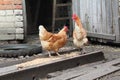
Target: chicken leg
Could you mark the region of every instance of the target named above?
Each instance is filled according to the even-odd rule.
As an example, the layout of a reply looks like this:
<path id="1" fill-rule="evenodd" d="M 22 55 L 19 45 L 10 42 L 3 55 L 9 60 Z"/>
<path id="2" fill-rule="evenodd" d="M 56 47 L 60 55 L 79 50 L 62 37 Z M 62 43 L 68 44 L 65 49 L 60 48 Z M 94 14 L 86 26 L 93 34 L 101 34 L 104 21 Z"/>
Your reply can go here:
<path id="1" fill-rule="evenodd" d="M 48 51 L 49 57 L 52 57 L 50 51 Z"/>
<path id="2" fill-rule="evenodd" d="M 59 56 L 61 55 L 57 52 L 55 53 Z"/>

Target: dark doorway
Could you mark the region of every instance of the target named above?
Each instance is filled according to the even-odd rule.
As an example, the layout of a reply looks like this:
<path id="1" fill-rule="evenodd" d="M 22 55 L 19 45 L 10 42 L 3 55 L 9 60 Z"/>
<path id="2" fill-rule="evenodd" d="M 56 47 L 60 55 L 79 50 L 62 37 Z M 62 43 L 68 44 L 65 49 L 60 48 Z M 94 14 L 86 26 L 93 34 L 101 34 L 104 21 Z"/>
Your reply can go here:
<path id="1" fill-rule="evenodd" d="M 51 28 L 52 22 L 52 14 L 53 0 L 26 0 L 26 6 L 27 20 L 27 34 L 38 34 L 38 29 L 39 25 L 44 25 L 49 31 L 52 30 L 52 26 Z"/>

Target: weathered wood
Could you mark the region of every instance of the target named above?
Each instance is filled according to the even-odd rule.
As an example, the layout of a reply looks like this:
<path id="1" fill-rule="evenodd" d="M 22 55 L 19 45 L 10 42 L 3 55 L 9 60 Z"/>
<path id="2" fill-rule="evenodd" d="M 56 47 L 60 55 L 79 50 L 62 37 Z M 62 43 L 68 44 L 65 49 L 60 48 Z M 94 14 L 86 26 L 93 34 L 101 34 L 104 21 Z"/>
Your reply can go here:
<path id="1" fill-rule="evenodd" d="M 117 0 L 113 0 L 115 1 L 112 0 L 112 5 L 113 11 L 113 20 L 114 24 L 113 25 L 113 29 L 115 30 L 116 38 L 116 42 L 120 42 L 120 26 L 119 28 L 120 25 L 118 24 L 119 16 L 118 11 L 119 13 L 118 9 L 119 11 L 118 6 L 119 8 L 119 1 Z"/>
<path id="2" fill-rule="evenodd" d="M 66 73 L 62 73 L 62 74 L 55 77 L 54 76 L 48 80 L 62 80 L 60 79 L 65 80 L 93 80 L 98 78 L 102 76 L 104 76 L 111 73 L 116 71 L 119 70 L 120 70 L 120 66 L 117 66 L 115 65 L 120 63 L 120 58 L 109 62 L 108 62 L 97 65 L 91 66 L 92 67 L 81 68 L 83 69 L 78 68 L 73 70 L 70 70 L 70 71 Z"/>
<path id="3" fill-rule="evenodd" d="M 80 76 L 76 78 L 72 79 L 73 80 L 80 80 L 78 79 L 83 80 L 93 80 L 98 78 L 102 76 L 104 76 L 111 73 L 116 71 L 119 70 L 120 70 L 120 66 L 115 66 L 115 65 L 120 63 L 120 58 L 115 60 L 114 60 L 100 65 L 96 66 L 97 69 L 90 72 L 82 76 Z"/>
<path id="4" fill-rule="evenodd" d="M 119 42 L 120 40 L 120 30 L 118 22 L 119 22 L 118 20 L 119 16 L 118 18 L 119 14 L 117 13 L 119 13 L 118 9 L 119 5 L 118 0 L 75 0 L 71 3 L 73 3 L 73 13 L 75 13 L 80 17 L 84 28 L 89 32 L 95 34 L 99 34 L 101 35 L 97 37 L 97 38 L 106 39 L 107 35 L 111 35 L 111 36 L 115 35 L 115 38 L 110 38 L 109 36 L 108 41 L 112 39 L 113 43 L 114 41 Z M 88 35 L 89 37 L 93 37 L 93 35 Z M 103 36 L 104 34 L 104 37 L 103 38 L 100 36 Z M 74 25 L 73 26 L 74 28 Z"/>
<path id="5" fill-rule="evenodd" d="M 88 38 L 89 36 L 95 38 L 99 38 L 111 40 L 115 40 L 115 35 L 106 34 L 102 34 L 96 33 L 97 34 L 90 32 L 88 32 Z"/>
<path id="6" fill-rule="evenodd" d="M 53 0 L 53 7 L 52 20 L 52 32 L 54 32 L 55 26 L 55 20 L 56 8 L 56 0 Z"/>
<path id="7" fill-rule="evenodd" d="M 87 54 L 71 57 L 68 57 L 55 60 L 51 62 L 47 62 L 43 64 L 39 64 L 26 67 L 24 67 L 20 69 L 17 69 L 19 68 L 15 65 L 13 65 L 6 68 L 8 68 L 5 73 L 1 67 L 0 70 L 1 71 L 2 71 L 0 75 L 0 79 L 3 80 L 15 80 L 13 79 L 20 80 L 33 80 L 33 78 L 34 76 L 37 80 L 39 76 L 41 78 L 42 78 L 46 76 L 48 72 L 49 73 L 59 70 L 62 70 L 70 68 L 77 66 L 78 66 L 78 64 L 82 65 L 87 63 L 90 63 L 94 61 L 97 62 L 95 61 L 100 61 L 104 59 L 103 53 L 100 51 L 94 51 L 96 52 L 92 52 Z M 5 67 L 4 68 L 5 70 Z M 24 77 L 21 77 L 22 76 Z"/>
<path id="8" fill-rule="evenodd" d="M 70 17 L 63 17 L 65 18 L 62 17 L 60 18 L 55 18 L 55 20 L 63 20 L 70 19 Z"/>
<path id="9" fill-rule="evenodd" d="M 81 65 L 82 66 L 74 67 L 75 68 L 67 69 L 67 70 L 63 70 L 63 71 L 56 71 L 56 72 L 50 73 L 48 74 L 48 78 L 53 78 L 53 77 L 56 77 L 59 76 L 60 77 L 61 75 L 62 79 L 64 80 L 64 79 L 67 79 L 71 77 L 78 76 L 78 75 L 74 75 L 80 73 L 80 74 L 92 70 L 92 67 L 91 66 L 95 66 L 95 65 L 98 65 L 104 62 L 104 60 L 103 61 L 98 61 L 98 62 L 90 63 L 85 65 Z M 80 72 L 82 72 L 80 73 Z"/>
<path id="10" fill-rule="evenodd" d="M 22 0 L 23 10 L 23 15 L 24 21 L 23 19 L 24 31 L 24 40 L 26 40 L 27 36 L 27 20 L 26 7 L 27 7 L 26 4 L 26 0 Z"/>
<path id="11" fill-rule="evenodd" d="M 58 0 L 53 0 L 52 32 L 54 32 L 56 24 L 57 25 L 57 22 L 59 20 L 59 22 L 61 22 L 60 25 L 60 26 L 63 20 L 66 20 L 66 22 L 63 24 L 62 25 L 65 25 L 66 24 L 69 25 L 69 27 L 71 27 L 71 13 L 72 13 L 71 6 L 72 6 L 72 3 L 71 2 L 66 2 L 65 4 L 64 2 L 61 3 L 61 2 L 58 1 Z M 67 13 L 64 12 L 64 10 L 61 9 L 64 9 L 64 6 L 67 11 Z M 62 17 L 61 17 L 61 13 L 59 14 L 59 12 L 63 12 Z M 69 34 L 72 34 L 72 30 L 69 31 Z M 63 16 L 63 15 L 65 15 Z M 61 10 L 61 11 L 60 11 Z M 58 14 L 58 15 L 57 15 Z M 68 22 L 67 21 L 68 21 Z M 70 28 L 71 29 L 71 28 Z"/>
<path id="12" fill-rule="evenodd" d="M 49 80 L 59 80 L 60 79 L 65 80 L 69 80 L 71 78 L 77 77 L 81 75 L 87 74 L 89 72 L 94 70 L 96 68 L 92 67 L 84 67 L 86 68 L 77 67 L 77 68 L 72 69 L 74 70 L 65 71 L 67 72 L 63 71 L 63 73 L 58 72 L 56 76 L 56 72 L 55 74 L 53 73 L 48 74 L 49 78 L 50 77 L 52 78 Z"/>
<path id="13" fill-rule="evenodd" d="M 63 6 L 71 6 L 73 4 L 69 3 L 67 4 L 59 4 L 55 5 L 60 7 Z"/>
<path id="14" fill-rule="evenodd" d="M 100 68 L 92 71 L 89 73 L 85 75 L 72 79 L 70 80 L 93 80 L 105 75 L 106 75 L 115 71 L 120 70 L 120 67 L 117 67 L 111 66 L 109 67 L 104 67 L 106 68 L 102 67 Z"/>

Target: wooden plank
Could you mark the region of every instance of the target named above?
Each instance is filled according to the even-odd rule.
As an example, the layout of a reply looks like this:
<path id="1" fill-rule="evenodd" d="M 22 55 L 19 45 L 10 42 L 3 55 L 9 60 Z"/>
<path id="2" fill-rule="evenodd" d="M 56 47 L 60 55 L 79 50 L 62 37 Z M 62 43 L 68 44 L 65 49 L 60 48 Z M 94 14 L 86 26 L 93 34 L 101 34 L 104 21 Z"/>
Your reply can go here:
<path id="1" fill-rule="evenodd" d="M 53 0 L 53 11 L 52 15 L 53 13 L 52 17 L 53 15 L 52 20 L 52 32 L 54 32 L 55 26 L 55 20 L 56 14 L 55 16 L 56 12 L 56 0 Z"/>
<path id="2" fill-rule="evenodd" d="M 120 26 L 119 28 L 120 25 L 118 23 L 119 18 L 118 20 L 119 16 L 118 11 L 119 13 L 118 9 L 119 11 L 119 4 L 118 0 L 113 0 L 115 1 L 112 0 L 112 7 L 113 11 L 112 9 L 113 13 L 113 29 L 115 30 L 116 38 L 116 42 L 120 42 Z"/>
<path id="3" fill-rule="evenodd" d="M 106 2 L 105 1 L 106 5 L 106 11 L 107 15 L 106 15 L 107 27 L 106 25 L 107 29 L 107 33 L 110 34 L 115 34 L 113 28 L 113 15 L 112 8 L 112 4 L 111 0 L 105 0 Z"/>
<path id="4" fill-rule="evenodd" d="M 120 63 L 120 58 L 109 62 L 104 63 L 95 65 L 93 66 L 80 69 L 80 67 L 76 69 L 74 68 L 75 69 L 68 71 L 70 72 L 66 72 L 62 71 L 65 73 L 62 73 L 62 74 L 52 78 L 48 79 L 49 80 L 62 80 L 60 79 L 65 80 L 93 80 L 105 75 L 109 74 L 115 71 L 120 70 L 120 66 L 117 66 L 115 65 Z"/>
<path id="5" fill-rule="evenodd" d="M 118 70 L 120 70 L 120 67 L 117 67 L 111 66 L 109 67 L 102 67 L 98 69 L 94 70 L 87 74 L 76 78 L 70 80 L 94 80 L 105 75 L 109 74 Z"/>
<path id="6" fill-rule="evenodd" d="M 97 9 L 96 7 L 97 15 L 96 13 L 97 17 L 97 33 L 102 33 L 102 29 L 103 25 L 102 27 L 102 22 L 101 13 L 102 15 L 101 6 L 101 0 L 97 0 L 96 5 L 97 3 Z"/>
<path id="7" fill-rule="evenodd" d="M 69 6 L 73 5 L 70 3 L 66 3 L 68 4 L 56 4 L 57 7 Z"/>
<path id="8" fill-rule="evenodd" d="M 83 75 L 89 72 L 94 70 L 96 68 L 92 67 L 88 67 L 84 68 L 76 67 L 78 68 L 73 68 L 75 69 L 68 71 L 70 72 L 65 71 L 67 72 L 63 71 L 65 73 L 59 74 L 61 73 L 56 73 L 58 74 L 57 77 L 55 72 L 55 74 L 53 73 L 48 74 L 48 76 L 51 76 L 53 78 L 47 80 L 61 80 L 59 79 L 66 80 L 70 80 L 70 78 L 79 77 L 77 76 Z"/>
<path id="9" fill-rule="evenodd" d="M 102 17 L 101 15 L 102 21 L 102 27 L 101 25 L 102 29 L 102 33 L 107 34 L 107 29 L 106 26 L 107 28 L 106 23 L 107 25 L 106 20 L 106 14 L 107 16 L 106 9 L 105 0 L 101 0 L 101 5 Z"/>
<path id="10" fill-rule="evenodd" d="M 73 0 L 75 1 L 72 0 L 72 13 L 76 13 L 77 9 L 76 8 L 76 4 L 78 0 Z"/>
<path id="11" fill-rule="evenodd" d="M 27 65 L 29 66 L 23 66 L 23 68 L 19 69 L 18 70 L 19 65 L 18 67 L 19 64 L 13 64 L 15 65 L 10 66 L 7 67 L 9 70 L 5 71 L 7 72 L 3 72 L 3 70 L 5 67 L 3 69 L 1 68 L 0 67 L 0 71 L 2 71 L 3 73 L 0 74 L 0 80 L 2 76 L 8 75 L 11 76 L 9 75 L 14 74 L 14 76 L 20 74 L 23 70 L 23 72 L 25 71 L 29 71 L 33 70 L 33 71 L 37 69 L 37 73 L 34 74 L 37 75 L 41 76 L 39 77 L 42 77 L 46 75 L 45 73 L 52 72 L 59 70 L 63 70 L 77 66 L 77 64 L 84 65 L 82 64 L 86 64 L 86 62 L 89 63 L 91 63 L 95 61 L 100 61 L 104 59 L 103 52 L 101 51 L 96 51 L 94 52 L 88 53 L 83 55 L 79 55 L 72 57 L 59 57 L 55 59 L 57 60 L 53 59 L 54 60 L 50 61 L 43 63 L 40 64 L 40 62 L 38 62 L 39 64 L 36 63 L 32 65 L 30 64 Z M 43 73 L 42 71 L 39 71 L 39 72 L 40 73 L 38 74 L 38 68 L 40 70 L 43 70 L 44 71 L 44 74 Z M 37 60 L 36 58 L 32 60 L 29 62 L 33 61 L 33 63 L 36 59 Z M 12 70 L 10 69 L 12 66 L 13 66 L 13 69 Z M 40 74 L 43 74 L 41 75 L 42 76 L 38 75 Z M 30 61 L 26 62 L 26 63 L 30 63 L 28 62 Z M 60 65 L 57 67 L 55 66 Z M 23 62 L 25 63 L 24 60 Z M 15 69 L 14 66 L 16 67 Z M 38 59 L 40 59 L 39 57 Z M 9 69 L 8 67 L 10 67 Z M 31 75 L 33 75 L 32 73 Z M 25 74 L 24 76 L 26 76 Z M 16 74 L 17 73 L 19 74 Z"/>
<path id="12" fill-rule="evenodd" d="M 24 21 L 23 19 L 24 31 L 24 41 L 26 41 L 27 37 L 27 16 L 26 12 L 27 14 L 26 9 L 27 6 L 26 5 L 26 0 L 22 0 L 23 11 L 23 15 Z"/>
<path id="13" fill-rule="evenodd" d="M 87 9 L 88 3 L 87 5 L 88 1 L 89 0 L 84 0 L 84 19 L 82 23 L 83 23 L 83 26 L 86 30 L 87 26 L 86 24 L 88 16 Z"/>
<path id="14" fill-rule="evenodd" d="M 63 17 L 59 18 L 55 18 L 55 20 L 64 20 L 72 18 L 70 17 Z"/>
<path id="15" fill-rule="evenodd" d="M 97 34 L 90 32 L 88 32 L 87 36 L 88 34 L 88 37 L 98 38 L 111 40 L 115 40 L 116 38 L 117 37 L 113 34 L 114 35 L 108 34 L 103 34 L 95 33 Z"/>
<path id="16" fill-rule="evenodd" d="M 79 12 L 77 12 L 77 15 L 80 17 L 83 27 L 85 27 L 85 12 L 86 10 L 85 11 L 86 7 L 85 7 L 85 4 L 86 4 L 85 2 L 86 0 L 80 0 L 80 13 Z M 79 4 L 77 4 L 78 6 Z M 79 11 L 78 9 L 79 9 L 79 8 L 77 9 Z M 77 6 L 76 6 L 77 7 Z M 80 14 L 80 15 L 79 15 Z"/>
<path id="17" fill-rule="evenodd" d="M 89 31 L 91 30 L 90 21 L 91 17 L 90 16 L 90 12 L 91 14 L 89 7 L 90 9 L 90 0 L 86 0 L 86 9 L 85 22 L 85 28 L 88 32 Z"/>
<path id="18" fill-rule="evenodd" d="M 97 29 L 98 31 L 97 26 L 97 10 L 96 12 L 97 8 L 97 3 L 96 5 L 97 0 L 93 0 L 93 4 L 92 9 L 93 7 L 93 12 L 92 16 L 93 20 L 92 29 L 94 30 L 91 30 L 95 33 L 97 33 Z"/>
<path id="19" fill-rule="evenodd" d="M 76 13 L 81 19 L 83 25 L 87 31 L 93 33 L 95 36 L 95 38 L 97 33 L 98 35 L 99 33 L 100 37 L 98 36 L 97 38 L 107 39 L 120 41 L 120 30 L 118 22 L 119 22 L 118 19 L 118 0 L 74 0 L 73 3 L 73 13 Z M 117 38 L 111 37 L 111 38 L 109 37 L 114 35 Z M 110 35 L 106 38 L 105 36 L 102 35 Z M 91 37 L 90 35 L 89 37 Z"/>
<path id="20" fill-rule="evenodd" d="M 90 30 L 87 31 L 92 32 L 94 32 L 91 30 L 93 30 L 92 26 L 93 28 L 93 20 L 92 15 L 93 17 L 93 12 L 92 12 L 93 10 L 92 5 L 93 7 L 92 3 L 92 0 L 89 0 L 89 18 Z"/>
<path id="21" fill-rule="evenodd" d="M 120 58 L 115 60 L 99 65 L 96 66 L 97 69 L 92 71 L 93 72 L 89 72 L 89 73 L 82 76 L 76 77 L 78 78 L 70 79 L 73 80 L 80 80 L 78 79 L 83 80 L 93 80 L 106 75 L 116 71 L 120 70 L 120 66 L 115 65 L 118 64 L 120 64 Z"/>
<path id="22" fill-rule="evenodd" d="M 89 64 L 81 65 L 82 66 L 74 67 L 75 68 L 68 69 L 63 71 L 56 71 L 56 72 L 50 73 L 47 75 L 48 76 L 48 78 L 54 78 L 59 76 L 60 77 L 61 76 L 61 77 L 64 80 L 64 79 L 67 79 L 71 77 L 74 77 L 74 76 L 79 76 L 79 74 L 93 70 L 93 67 L 92 66 L 98 65 L 104 62 L 104 60 L 103 61 L 98 61 L 99 62 L 89 63 Z M 75 75 L 75 74 L 78 74 L 78 75 Z M 82 72 L 80 73 L 80 72 Z M 79 73 L 79 74 L 78 73 Z"/>

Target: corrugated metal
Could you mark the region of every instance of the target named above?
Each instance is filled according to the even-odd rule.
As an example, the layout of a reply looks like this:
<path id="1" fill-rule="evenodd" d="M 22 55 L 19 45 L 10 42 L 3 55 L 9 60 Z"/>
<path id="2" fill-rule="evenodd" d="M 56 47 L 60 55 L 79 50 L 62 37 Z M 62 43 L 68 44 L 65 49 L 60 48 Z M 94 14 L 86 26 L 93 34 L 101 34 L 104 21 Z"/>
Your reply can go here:
<path id="1" fill-rule="evenodd" d="M 76 13 L 81 18 L 83 25 L 88 32 L 88 36 L 91 37 L 95 37 L 103 39 L 108 39 L 119 42 L 120 40 L 120 30 L 118 25 L 118 21 L 119 17 L 118 12 L 119 9 L 118 8 L 119 4 L 118 6 L 118 0 L 74 0 L 72 1 L 73 5 L 73 13 Z"/>

